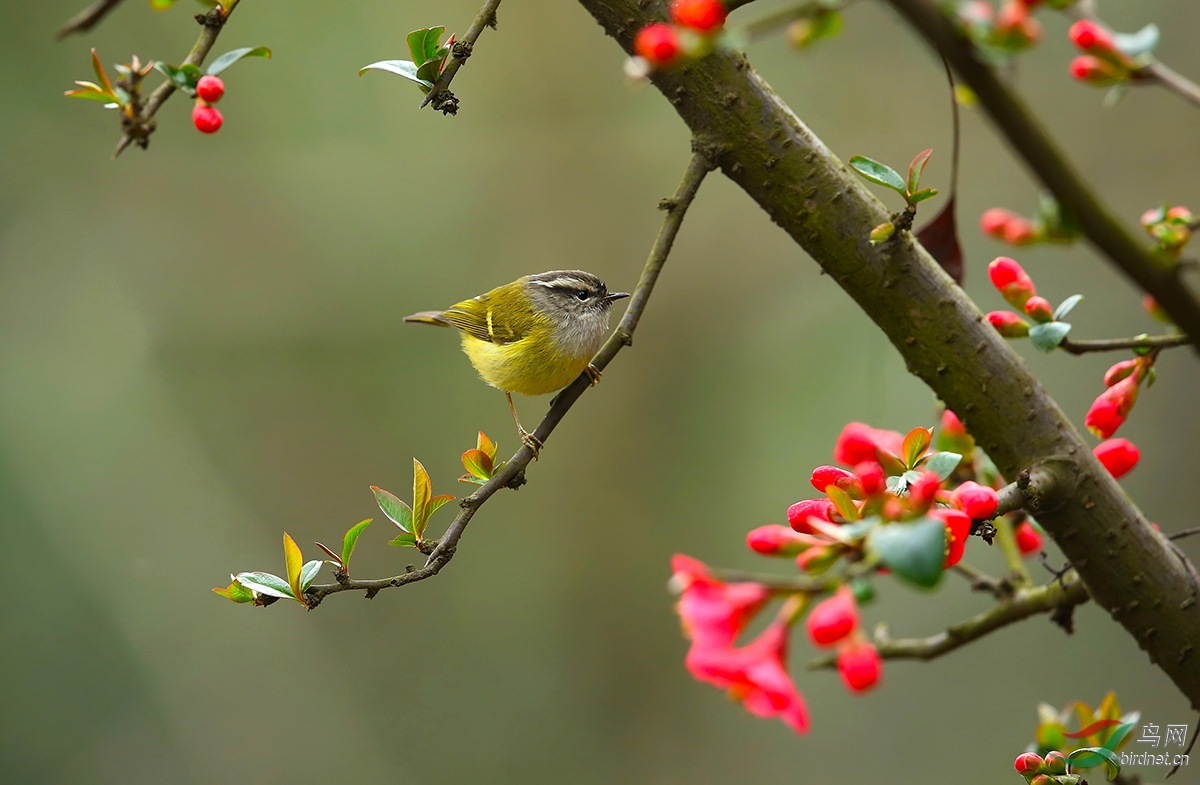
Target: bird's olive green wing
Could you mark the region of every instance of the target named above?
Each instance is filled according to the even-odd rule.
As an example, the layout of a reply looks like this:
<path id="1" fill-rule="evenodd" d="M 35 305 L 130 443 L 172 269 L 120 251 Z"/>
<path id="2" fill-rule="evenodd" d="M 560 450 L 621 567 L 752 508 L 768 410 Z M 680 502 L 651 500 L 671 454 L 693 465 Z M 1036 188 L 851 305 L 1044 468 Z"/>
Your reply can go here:
<path id="1" fill-rule="evenodd" d="M 480 340 L 498 344 L 512 343 L 520 340 L 530 333 L 533 326 L 530 315 L 514 314 L 515 308 L 501 308 L 490 292 L 478 297 L 455 304 L 441 314 L 442 318 L 452 326 Z"/>

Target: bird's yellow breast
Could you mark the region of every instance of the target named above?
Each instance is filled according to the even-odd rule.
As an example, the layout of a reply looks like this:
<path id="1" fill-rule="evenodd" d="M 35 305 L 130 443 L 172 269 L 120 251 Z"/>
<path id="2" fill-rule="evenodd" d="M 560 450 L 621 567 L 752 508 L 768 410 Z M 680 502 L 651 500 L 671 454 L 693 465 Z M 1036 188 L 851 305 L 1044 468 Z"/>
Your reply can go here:
<path id="1" fill-rule="evenodd" d="M 574 357 L 557 347 L 548 326 L 538 328 L 522 339 L 511 343 L 493 343 L 478 339 L 464 332 L 461 336 L 463 349 L 483 380 L 490 385 L 504 391 L 533 396 L 551 393 L 563 389 L 583 372 L 591 358 L 591 353 Z"/>

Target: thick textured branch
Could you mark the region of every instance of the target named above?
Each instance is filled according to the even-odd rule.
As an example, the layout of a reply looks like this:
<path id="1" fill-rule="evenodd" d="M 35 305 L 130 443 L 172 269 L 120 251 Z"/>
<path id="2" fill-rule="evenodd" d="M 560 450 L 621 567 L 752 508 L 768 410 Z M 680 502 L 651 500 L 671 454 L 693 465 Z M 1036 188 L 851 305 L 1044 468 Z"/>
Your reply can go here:
<path id="1" fill-rule="evenodd" d="M 328 595 L 344 591 L 363 590 L 369 599 L 383 589 L 420 581 L 435 575 L 452 559 L 463 532 L 478 509 L 499 490 L 506 487 L 518 487 L 524 483 L 524 471 L 535 455 L 528 446 L 524 446 L 485 484 L 460 502 L 460 511 L 442 536 L 428 552 L 428 558 L 424 566 L 390 578 L 371 580 L 357 580 L 343 577 L 336 583 L 311 586 L 306 593 L 307 606 L 312 609 Z M 669 254 L 686 212 L 712 164 L 705 151 L 696 151 L 693 155 L 682 180 L 673 197 L 659 204 L 667 213 L 622 320 L 591 362 L 601 372 L 625 346 L 631 345 L 634 332 Z M 558 424 L 578 399 L 592 385 L 587 373 L 582 375 L 555 396 L 548 412 L 533 433 L 543 445 Z"/>
<path id="2" fill-rule="evenodd" d="M 1087 589 L 1076 574 L 1070 573 L 1061 579 L 1042 586 L 1022 588 L 992 608 L 930 637 L 913 639 L 892 639 L 884 627 L 877 628 L 873 637 L 873 642 L 880 655 L 886 659 L 933 659 L 1004 627 L 1042 613 L 1050 613 L 1082 604 L 1089 599 Z M 827 655 L 809 660 L 808 669 L 830 668 L 836 665 L 836 655 Z"/>
<path id="3" fill-rule="evenodd" d="M 176 86 L 168 79 L 154 91 L 136 117 L 128 118 L 122 114 L 123 136 L 113 154 L 116 159 L 132 142 L 144 149 L 148 146 L 149 135 L 155 130 L 156 124 L 153 118 L 163 103 L 176 91 Z M 214 7 L 205 14 L 196 16 L 197 21 L 202 25 L 202 31 L 195 44 L 181 65 L 201 65 L 213 46 L 228 17 L 220 7 Z M 234 4 L 229 5 L 229 14 L 233 10 Z"/>
<path id="4" fill-rule="evenodd" d="M 1137 285 L 1153 296 L 1185 333 L 1200 336 L 1200 304 L 1182 281 L 1177 268 L 1163 265 L 1111 213 L 1072 166 L 1027 105 L 1004 84 L 982 54 L 930 0 L 887 0 L 948 62 L 978 97 L 981 104 L 1013 148 L 1053 194 L 1061 206 L 1076 219 L 1085 236 Z"/>
<path id="5" fill-rule="evenodd" d="M 453 103 L 455 109 L 449 111 L 454 114 L 458 104 L 446 90 L 457 72 L 472 53 L 475 42 L 485 27 L 496 28 L 496 11 L 501 0 L 487 0 L 461 41 L 456 42 L 452 48 L 450 60 L 421 104 L 420 109 L 432 103 L 435 108 L 441 108 L 449 102 Z"/>
<path id="6" fill-rule="evenodd" d="M 1200 644 L 1200 609 L 1192 576 L 1165 539 L 1153 529 L 1094 456 L 1071 423 L 1012 348 L 993 330 L 977 307 L 909 234 L 873 247 L 868 238 L 872 229 L 889 218 L 886 210 L 760 78 L 741 54 L 718 52 L 674 70 L 657 72 L 651 77 L 695 135 L 713 154 L 724 172 L 790 234 L 884 331 L 908 364 L 961 419 L 1005 475 L 1013 477 L 1029 466 L 1054 475 L 1054 493 L 1038 499 L 1037 520 L 1050 532 L 1099 603 L 1118 620 L 1192 701 L 1200 706 L 1200 668 L 1195 667 L 1196 646 Z M 640 27 L 666 17 L 663 3 L 634 0 L 579 0 L 628 53 Z"/>
<path id="7" fill-rule="evenodd" d="M 122 0 L 97 0 L 93 4 L 85 8 L 70 19 L 56 32 L 56 40 L 62 40 L 73 33 L 87 31 L 97 24 L 112 10 L 119 4 Z"/>

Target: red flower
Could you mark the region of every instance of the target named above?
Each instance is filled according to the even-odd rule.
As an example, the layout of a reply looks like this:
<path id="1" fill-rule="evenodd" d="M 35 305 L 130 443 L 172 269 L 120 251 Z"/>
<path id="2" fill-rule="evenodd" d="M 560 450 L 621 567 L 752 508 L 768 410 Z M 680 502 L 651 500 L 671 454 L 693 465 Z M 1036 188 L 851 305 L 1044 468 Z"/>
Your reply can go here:
<path id="1" fill-rule="evenodd" d="M 674 63 L 681 54 L 681 48 L 676 29 L 666 23 L 655 23 L 642 28 L 637 34 L 634 41 L 634 50 L 637 55 L 643 58 L 655 67 L 665 67 Z"/>
<path id="2" fill-rule="evenodd" d="M 880 460 L 881 451 L 895 457 L 902 453 L 903 436 L 898 432 L 873 428 L 861 422 L 850 422 L 843 429 L 836 442 L 833 457 L 835 462 L 847 466 L 853 466 L 866 461 Z"/>
<path id="3" fill-rule="evenodd" d="M 945 569 L 957 564 L 963 557 L 972 522 L 971 517 L 966 513 L 958 509 L 938 508 L 931 511 L 930 515 L 942 520 L 946 528 L 946 544 L 947 552 L 943 567 Z"/>
<path id="4" fill-rule="evenodd" d="M 782 556 L 794 556 L 801 552 L 810 543 L 788 527 L 773 524 L 761 526 L 748 532 L 746 539 L 747 545 L 750 549 L 763 555 Z"/>
<path id="5" fill-rule="evenodd" d="M 814 469 L 811 479 L 811 484 L 819 491 L 825 492 L 830 485 L 835 486 L 847 492 L 852 496 L 861 498 L 863 490 L 860 481 L 852 472 L 834 466 L 824 465 Z"/>
<path id="6" fill-rule="evenodd" d="M 1140 381 L 1138 373 L 1134 373 L 1110 387 L 1094 401 L 1085 418 L 1085 425 L 1093 433 L 1104 440 L 1111 437 L 1123 423 L 1136 402 Z"/>
<path id="7" fill-rule="evenodd" d="M 1014 531 L 1016 543 L 1020 552 L 1024 556 L 1028 556 L 1041 551 L 1043 544 L 1043 540 L 1041 535 L 1028 521 L 1024 521 L 1016 527 Z"/>
<path id="8" fill-rule="evenodd" d="M 989 264 L 988 272 L 990 280 L 1008 302 L 1016 308 L 1023 308 L 1026 301 L 1036 294 L 1036 288 L 1031 279 L 1017 262 L 1007 257 L 998 257 Z"/>
<path id="9" fill-rule="evenodd" d="M 678 553 L 672 560 L 673 580 L 682 591 L 677 608 L 686 632 L 696 645 L 730 646 L 749 621 L 770 597 L 767 587 L 757 583 L 744 583 L 728 584 L 712 578 L 705 564 Z"/>
<path id="10" fill-rule="evenodd" d="M 973 519 L 978 520 L 991 518 L 995 514 L 998 503 L 998 496 L 995 490 L 989 487 L 982 486 L 972 481 L 966 481 L 952 492 L 951 500 L 954 507 L 964 512 Z"/>
<path id="11" fill-rule="evenodd" d="M 673 20 L 681 26 L 690 28 L 702 33 L 710 33 L 723 25 L 727 15 L 727 11 L 723 3 L 718 0 L 674 0 L 670 6 L 670 12 Z"/>
<path id="12" fill-rule="evenodd" d="M 701 646 L 694 643 L 686 657 L 686 667 L 696 679 L 730 691 L 730 696 L 740 701 L 751 714 L 761 717 L 777 717 L 799 734 L 808 731 L 808 713 L 805 703 L 786 670 L 787 624 L 781 620 L 773 623 L 756 639 L 744 647 L 736 648 Z"/>
<path id="13" fill-rule="evenodd" d="M 821 647 L 831 646 L 847 637 L 858 627 L 859 619 L 857 608 L 852 591 L 847 586 L 841 586 L 834 596 L 824 600 L 815 606 L 806 619 L 806 629 L 814 645 Z"/>
<path id="14" fill-rule="evenodd" d="M 1094 449 L 1094 454 L 1114 478 L 1120 478 L 1133 469 L 1137 464 L 1140 458 L 1140 452 L 1134 444 L 1123 438 L 1105 440 Z"/>
<path id="15" fill-rule="evenodd" d="M 795 531 L 808 534 L 815 533 L 808 523 L 809 516 L 828 522 L 832 522 L 832 516 L 836 511 L 834 505 L 826 498 L 799 501 L 790 506 L 787 512 L 788 522 Z"/>
<path id="16" fill-rule="evenodd" d="M 1000 335 L 1006 338 L 1019 338 L 1028 336 L 1030 325 L 1021 316 L 1009 311 L 991 311 L 986 316 L 989 322 L 997 331 Z"/>
<path id="17" fill-rule="evenodd" d="M 838 652 L 837 667 L 847 688 L 853 692 L 864 692 L 874 687 L 881 677 L 882 669 L 882 661 L 875 647 L 868 642 L 854 641 L 842 647 Z"/>

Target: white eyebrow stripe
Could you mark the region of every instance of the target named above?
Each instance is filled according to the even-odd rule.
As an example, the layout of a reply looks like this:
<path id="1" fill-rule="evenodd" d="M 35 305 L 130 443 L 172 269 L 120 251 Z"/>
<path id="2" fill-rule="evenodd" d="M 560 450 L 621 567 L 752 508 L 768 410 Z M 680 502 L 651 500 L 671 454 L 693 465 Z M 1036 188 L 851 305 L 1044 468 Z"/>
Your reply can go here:
<path id="1" fill-rule="evenodd" d="M 590 288 L 587 283 L 578 278 L 572 277 L 562 277 L 547 281 L 536 281 L 534 282 L 547 288 L 579 288 L 586 289 Z"/>

